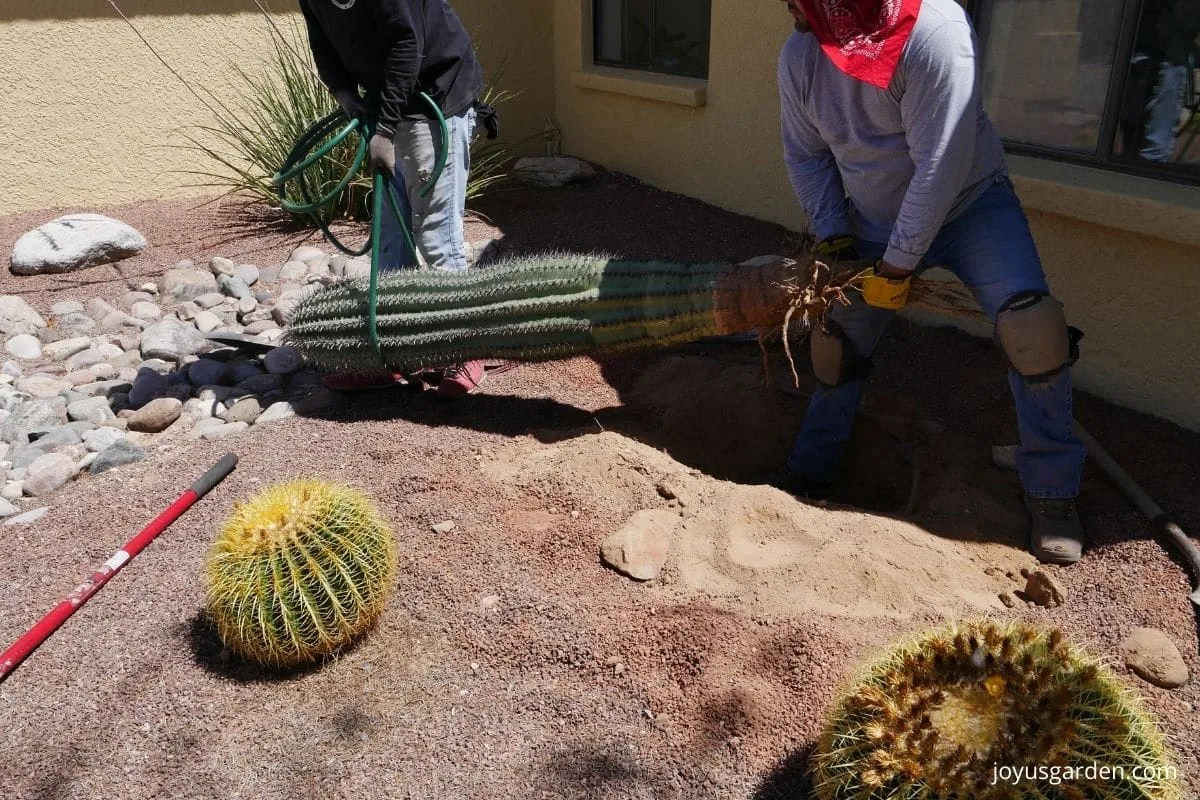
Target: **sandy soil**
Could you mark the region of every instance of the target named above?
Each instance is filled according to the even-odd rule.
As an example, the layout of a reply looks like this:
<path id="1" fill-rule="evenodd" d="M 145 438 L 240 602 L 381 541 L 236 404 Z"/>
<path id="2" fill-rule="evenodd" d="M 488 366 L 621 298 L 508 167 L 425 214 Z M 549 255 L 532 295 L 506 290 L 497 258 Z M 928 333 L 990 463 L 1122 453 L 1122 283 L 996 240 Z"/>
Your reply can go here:
<path id="1" fill-rule="evenodd" d="M 989 344 L 952 331 L 897 324 L 884 341 L 841 498 L 847 505 L 813 506 L 744 481 L 782 457 L 799 423 L 810 378 L 795 388 L 781 353 L 772 353 L 773 386 L 765 384 L 757 345 L 706 343 L 619 359 L 528 365 L 497 375 L 477 395 L 449 404 L 406 390 L 336 400 L 317 391 L 294 418 L 225 442 L 188 442 L 146 461 L 71 484 L 43 519 L 29 528 L 2 528 L 7 556 L 0 565 L 0 645 L 7 646 L 228 450 L 239 454 L 239 468 L 101 591 L 0 688 L 0 797 L 13 800 L 52 798 L 748 798 L 805 797 L 804 765 L 825 705 L 856 663 L 894 636 L 956 615 L 990 613 L 1055 624 L 1104 655 L 1146 698 L 1168 731 L 1193 795 L 1200 794 L 1200 683 L 1169 692 L 1141 683 L 1120 662 L 1118 645 L 1133 626 L 1159 627 L 1177 643 L 1194 675 L 1200 668 L 1186 573 L 1119 493 L 1090 467 L 1080 509 L 1092 540 L 1082 564 L 1052 571 L 1069 594 L 1061 608 L 1003 607 L 997 595 L 1024 585 L 1010 576 L 1029 563 L 1016 477 L 990 463 L 991 445 L 1015 442 L 1015 423 L 998 356 Z M 202 559 L 231 504 L 270 484 L 304 473 L 367 488 L 394 523 L 401 542 L 401 574 L 388 611 L 369 637 L 322 668 L 275 675 L 227 658 L 203 611 Z M 607 174 L 582 187 L 501 193 L 483 203 L 468 238 L 500 237 L 503 253 L 575 248 L 681 260 L 734 259 L 791 251 L 796 240 L 780 229 Z M 142 229 L 153 248 L 129 262 L 66 276 L 1 279 L 4 293 L 19 293 L 41 311 L 58 299 L 115 298 L 183 258 L 227 257 L 264 266 L 319 238 L 217 207 L 176 203 L 101 209 Z M 1079 394 L 1077 415 L 1137 480 L 1192 533 L 1200 531 L 1196 460 L 1200 436 Z M 600 563 L 599 544 L 637 511 L 660 508 L 678 517 L 668 563 L 658 580 L 638 584 Z M 57 210 L 0 219 L 0 248 L 7 252 L 20 233 L 59 214 Z M 455 529 L 440 535 L 431 526 L 450 520 Z"/>

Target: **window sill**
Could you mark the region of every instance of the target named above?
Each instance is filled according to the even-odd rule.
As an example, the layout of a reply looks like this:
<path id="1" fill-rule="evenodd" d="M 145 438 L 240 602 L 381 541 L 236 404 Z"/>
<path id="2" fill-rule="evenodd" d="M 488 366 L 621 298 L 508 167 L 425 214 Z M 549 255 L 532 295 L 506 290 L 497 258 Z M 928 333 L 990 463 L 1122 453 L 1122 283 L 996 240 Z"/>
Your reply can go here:
<path id="1" fill-rule="evenodd" d="M 1200 187 L 1182 185 L 1105 170 L 1025 156 L 1010 155 L 1008 159 L 1011 175 L 1024 207 L 1074 219 L 1088 223 L 1190 246 L 1200 247 Z"/>
<path id="2" fill-rule="evenodd" d="M 574 87 L 630 96 L 660 102 L 692 107 L 703 107 L 707 100 L 707 81 L 656 73 L 597 66 L 588 66 L 574 72 L 572 78 Z"/>

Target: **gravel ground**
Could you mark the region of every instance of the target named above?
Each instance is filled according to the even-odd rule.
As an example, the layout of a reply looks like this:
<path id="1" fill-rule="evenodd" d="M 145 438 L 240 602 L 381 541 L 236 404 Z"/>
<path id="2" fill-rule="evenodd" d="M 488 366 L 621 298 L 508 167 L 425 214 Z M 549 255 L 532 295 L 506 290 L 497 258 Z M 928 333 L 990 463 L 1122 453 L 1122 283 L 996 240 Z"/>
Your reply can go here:
<path id="1" fill-rule="evenodd" d="M 879 513 L 807 506 L 739 482 L 777 457 L 799 424 L 806 384 L 795 390 L 780 354 L 772 354 L 775 388 L 762 386 L 757 346 L 709 343 L 612 361 L 579 359 L 498 373 L 477 395 L 449 404 L 406 390 L 336 399 L 317 391 L 293 418 L 229 441 L 196 441 L 66 487 L 47 515 L 27 528 L 0 528 L 9 555 L 0 565 L 0 644 L 6 647 L 227 451 L 241 458 L 235 473 L 159 538 L 31 657 L 0 689 L 0 798 L 38 798 L 754 798 L 803 797 L 803 768 L 824 708 L 849 670 L 889 638 L 954 614 L 953 585 L 929 565 L 953 562 L 962 588 L 991 595 L 1025 558 L 1015 476 L 991 465 L 990 446 L 1016 441 L 1011 403 L 993 347 L 952 331 L 897 324 L 882 345 L 846 499 Z M 324 667 L 279 676 L 227 659 L 203 612 L 202 559 L 232 502 L 301 473 L 366 487 L 393 522 L 401 543 L 401 572 L 388 612 L 372 635 Z M 1200 795 L 1200 691 L 1195 680 L 1172 692 L 1144 684 L 1123 666 L 1118 645 L 1134 626 L 1158 627 L 1177 644 L 1194 676 L 1200 668 L 1186 573 L 1129 503 L 1090 466 L 1080 509 L 1092 540 L 1083 563 L 1051 571 L 1068 593 L 1062 607 L 994 608 L 993 613 L 1051 623 L 1100 652 L 1147 700 L 1172 739 L 1192 797 Z M 590 184 L 559 190 L 519 190 L 489 198 L 467 231 L 473 242 L 497 236 L 505 254 L 567 249 L 682 260 L 735 259 L 791 251 L 798 243 L 788 232 L 604 173 Z M 247 219 L 234 209 L 177 202 L 100 209 L 141 229 L 153 247 L 125 264 L 65 276 L 3 277 L 3 294 L 18 293 L 40 311 L 59 299 L 115 298 L 183 258 L 225 257 L 266 266 L 318 237 Z M 759 561 L 702 581 L 672 558 L 658 580 L 637 584 L 600 563 L 598 545 L 639 509 L 671 509 L 686 522 L 694 546 L 726 546 L 734 522 L 797 547 L 796 529 L 815 540 L 858 535 L 862 556 L 777 569 Z M 1191 532 L 1200 531 L 1196 460 L 1200 436 L 1080 394 L 1077 416 L 1141 484 Z M 821 588 L 873 569 L 862 601 L 821 604 Z M 0 219 L 0 247 L 7 253 L 18 235 L 60 213 L 48 211 Z M 920 481 L 913 515 L 893 514 L 911 484 L 911 469 L 894 436 L 912 445 Z M 926 560 L 921 570 L 887 560 L 899 535 Z M 665 474 L 687 489 L 671 500 L 657 489 Z M 715 523 L 725 508 L 740 509 L 724 532 Z M 892 603 L 904 583 L 906 605 Z"/>

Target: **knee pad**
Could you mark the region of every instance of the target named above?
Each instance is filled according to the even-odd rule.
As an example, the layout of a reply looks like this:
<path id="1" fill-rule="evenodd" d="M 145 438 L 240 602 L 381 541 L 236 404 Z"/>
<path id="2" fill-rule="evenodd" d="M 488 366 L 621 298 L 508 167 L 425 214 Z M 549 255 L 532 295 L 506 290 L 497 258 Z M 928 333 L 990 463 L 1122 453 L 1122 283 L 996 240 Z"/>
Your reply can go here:
<path id="1" fill-rule="evenodd" d="M 821 384 L 832 388 L 844 383 L 867 377 L 873 366 L 872 360 L 858 355 L 840 327 L 830 320 L 824 324 L 813 329 L 810 342 L 810 355 L 815 377 Z"/>
<path id="2" fill-rule="evenodd" d="M 1078 340 L 1084 335 L 1078 329 L 1068 326 L 1062 304 L 1049 294 L 1042 292 L 1025 292 L 1010 298 L 998 313 L 994 328 L 994 339 L 1010 367 L 1024 377 L 1032 380 L 1049 378 L 1075 363 L 1078 358 Z"/>

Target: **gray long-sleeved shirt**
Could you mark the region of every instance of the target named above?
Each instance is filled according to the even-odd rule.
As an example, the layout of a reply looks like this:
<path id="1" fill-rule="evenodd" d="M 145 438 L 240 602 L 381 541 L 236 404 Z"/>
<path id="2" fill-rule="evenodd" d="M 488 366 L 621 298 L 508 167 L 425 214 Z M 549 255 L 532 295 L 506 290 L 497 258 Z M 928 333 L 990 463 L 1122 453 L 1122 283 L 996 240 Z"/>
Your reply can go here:
<path id="1" fill-rule="evenodd" d="M 778 63 L 784 154 L 790 181 L 818 239 L 849 232 L 869 242 L 887 243 L 885 262 L 909 270 L 919 265 L 941 227 L 967 207 L 1007 169 L 1001 142 L 982 106 L 975 32 L 956 0 L 925 0 L 889 87 L 885 90 L 845 75 L 825 56 L 813 34 L 794 32 L 783 46 Z"/>

